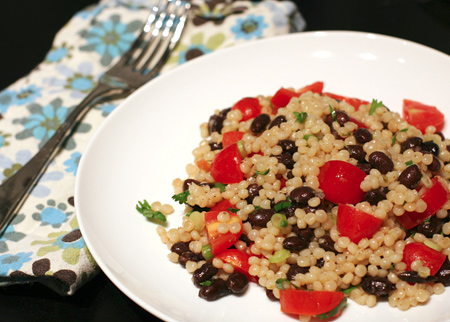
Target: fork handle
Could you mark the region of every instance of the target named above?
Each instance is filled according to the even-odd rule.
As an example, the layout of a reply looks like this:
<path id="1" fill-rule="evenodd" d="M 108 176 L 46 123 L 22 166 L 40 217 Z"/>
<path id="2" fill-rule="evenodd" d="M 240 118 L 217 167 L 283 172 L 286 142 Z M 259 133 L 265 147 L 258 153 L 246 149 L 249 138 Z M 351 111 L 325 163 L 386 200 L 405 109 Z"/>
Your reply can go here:
<path id="1" fill-rule="evenodd" d="M 119 86 L 111 88 L 110 84 L 100 82 L 68 116 L 66 120 L 59 127 L 54 134 L 37 153 L 34 157 L 27 162 L 24 166 L 0 185 L 0 235 L 18 209 L 20 208 L 34 185 L 45 171 L 48 165 L 58 151 L 61 144 L 68 136 L 77 123 L 82 119 L 92 105 L 104 98 L 119 95 L 128 94 L 131 90 L 128 88 Z"/>

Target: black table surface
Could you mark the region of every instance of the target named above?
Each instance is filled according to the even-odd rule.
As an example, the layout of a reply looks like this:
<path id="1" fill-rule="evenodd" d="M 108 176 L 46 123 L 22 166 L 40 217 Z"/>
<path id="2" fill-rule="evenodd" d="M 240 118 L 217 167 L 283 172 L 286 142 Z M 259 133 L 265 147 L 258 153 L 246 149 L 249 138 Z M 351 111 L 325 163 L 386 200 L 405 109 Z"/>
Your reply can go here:
<path id="1" fill-rule="evenodd" d="M 406 39 L 426 45 L 450 55 L 450 0 L 295 0 L 300 11 L 306 20 L 308 31 L 323 30 L 351 30 L 383 34 Z M 69 321 L 109 322 L 118 321 L 136 322 L 160 320 L 141 308 L 122 293 L 104 274 L 100 274 L 85 285 L 72 296 L 62 297 L 39 284 L 9 286 L 0 288 L 0 320 L 5 322 L 40 321 L 50 322 Z M 71 17 L 76 12 L 86 6 L 98 2 L 94 0 L 14 0 L 16 1 L 0 1 L 0 89 L 4 88 L 25 75 L 41 61 L 50 48 L 54 35 Z"/>

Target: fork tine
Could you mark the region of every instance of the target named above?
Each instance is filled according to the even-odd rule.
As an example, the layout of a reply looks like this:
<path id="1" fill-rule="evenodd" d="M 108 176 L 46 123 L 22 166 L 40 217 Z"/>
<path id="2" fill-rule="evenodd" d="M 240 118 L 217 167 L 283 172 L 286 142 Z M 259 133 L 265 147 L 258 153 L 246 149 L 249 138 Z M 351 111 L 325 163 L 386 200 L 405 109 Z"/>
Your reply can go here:
<path id="1" fill-rule="evenodd" d="M 173 49 L 179 40 L 187 18 L 187 14 L 190 7 L 190 3 L 184 3 L 179 0 L 171 1 L 173 7 L 171 12 L 166 20 L 164 30 L 159 34 L 158 41 L 153 47 L 154 47 L 144 64 L 141 66 L 140 71 L 143 72 L 148 71 L 149 77 L 153 77 L 155 73 L 151 71 L 156 70 L 165 63 Z M 163 43 L 165 45 L 164 50 L 158 50 L 163 47 Z M 156 58 L 156 64 L 152 65 Z"/>
<path id="2" fill-rule="evenodd" d="M 167 5 L 167 0 L 159 0 L 152 8 L 152 10 L 147 19 L 139 34 L 133 43 L 127 51 L 119 60 L 115 65 L 129 65 L 133 57 L 137 51 L 141 47 L 144 42 L 145 38 L 148 33 L 154 29 L 154 25 L 157 23 L 157 19 L 160 14 L 160 11 L 164 11 Z"/>

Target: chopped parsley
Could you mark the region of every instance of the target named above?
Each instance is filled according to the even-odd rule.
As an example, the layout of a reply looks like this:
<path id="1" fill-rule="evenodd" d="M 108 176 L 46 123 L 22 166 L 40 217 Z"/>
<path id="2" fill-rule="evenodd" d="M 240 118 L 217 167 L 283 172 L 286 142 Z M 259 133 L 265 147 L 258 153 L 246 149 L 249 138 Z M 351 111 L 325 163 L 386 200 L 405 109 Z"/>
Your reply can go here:
<path id="1" fill-rule="evenodd" d="M 185 204 L 187 203 L 187 199 L 190 193 L 189 194 L 189 190 L 187 190 L 183 192 L 178 194 L 173 195 L 172 198 L 175 201 L 181 204 Z"/>
<path id="2" fill-rule="evenodd" d="M 331 105 L 329 105 L 330 111 L 330 113 L 332 117 L 333 121 L 337 121 L 337 114 L 336 112 Z"/>
<path id="3" fill-rule="evenodd" d="M 370 106 L 369 115 L 370 115 L 374 114 L 377 108 L 384 106 L 382 102 L 383 101 L 379 101 L 375 99 L 373 99 Z"/>
<path id="4" fill-rule="evenodd" d="M 148 203 L 146 199 L 142 202 L 138 201 L 138 203 L 136 206 L 136 210 L 143 215 L 149 219 L 153 220 L 157 220 L 162 222 L 166 222 L 166 216 L 162 213 L 158 211 L 154 211 Z"/>
<path id="5" fill-rule="evenodd" d="M 332 310 L 326 313 L 320 314 L 316 316 L 321 320 L 330 318 L 337 314 L 340 311 L 347 306 L 347 299 L 348 298 L 344 297 L 340 304 Z"/>
<path id="6" fill-rule="evenodd" d="M 222 183 L 216 183 L 214 186 L 214 188 L 219 188 L 220 190 L 220 192 L 224 192 L 226 187 L 226 185 Z"/>
<path id="7" fill-rule="evenodd" d="M 414 164 L 412 160 L 410 160 L 404 163 L 408 166 L 410 166 Z"/>
<path id="8" fill-rule="evenodd" d="M 300 123 L 304 123 L 305 122 L 308 115 L 306 112 L 294 112 L 294 116 L 296 117 L 296 121 Z"/>
<path id="9" fill-rule="evenodd" d="M 397 134 L 400 132 L 405 132 L 409 129 L 405 128 L 407 129 L 403 129 L 396 133 L 393 138 L 392 140 L 392 144 L 393 146 L 396 142 L 397 138 Z"/>
<path id="10" fill-rule="evenodd" d="M 288 207 L 292 206 L 292 202 L 288 199 L 287 200 L 279 203 L 274 206 L 273 209 L 276 212 L 278 212 Z"/>
<path id="11" fill-rule="evenodd" d="M 270 171 L 270 169 L 267 170 L 262 172 L 263 171 L 255 171 L 255 176 L 260 175 L 264 176 L 268 174 Z"/>

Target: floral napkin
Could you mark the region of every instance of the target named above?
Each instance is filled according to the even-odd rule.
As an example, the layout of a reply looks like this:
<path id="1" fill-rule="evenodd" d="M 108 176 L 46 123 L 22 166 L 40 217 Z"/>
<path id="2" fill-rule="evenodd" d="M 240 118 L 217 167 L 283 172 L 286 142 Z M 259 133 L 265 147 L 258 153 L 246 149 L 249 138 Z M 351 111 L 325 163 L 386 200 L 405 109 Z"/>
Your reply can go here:
<path id="1" fill-rule="evenodd" d="M 135 38 L 153 5 L 152 0 L 102 0 L 97 4 L 78 12 L 56 36 L 51 49 L 45 59 L 28 75 L 0 92 L 0 181 L 4 181 L 25 164 L 53 134 L 70 112 L 95 86 L 99 78 L 128 48 Z M 74 187 L 78 164 L 86 144 L 108 115 L 121 101 L 114 101 L 95 106 L 87 115 L 63 147 L 33 190 L 18 214 L 0 237 L 0 286 L 16 283 L 41 282 L 61 294 L 72 294 L 100 270 L 87 248 L 79 228 L 74 207 Z M 259 39 L 304 30 L 305 22 L 293 3 L 289 1 L 268 1 L 192 0 L 189 20 L 182 36 L 181 41 L 163 69 L 162 73 L 195 58 L 223 48 Z"/>

